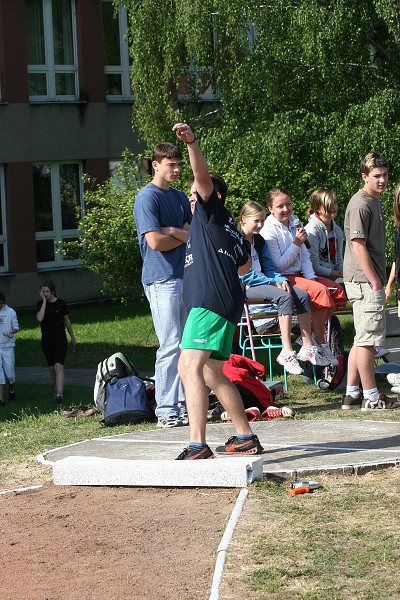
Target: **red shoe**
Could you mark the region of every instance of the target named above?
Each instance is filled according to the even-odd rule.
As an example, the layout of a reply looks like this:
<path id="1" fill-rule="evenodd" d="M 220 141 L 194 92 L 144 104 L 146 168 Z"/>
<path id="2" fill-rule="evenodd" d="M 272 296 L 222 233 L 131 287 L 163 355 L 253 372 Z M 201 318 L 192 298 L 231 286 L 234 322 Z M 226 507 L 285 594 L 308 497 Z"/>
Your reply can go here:
<path id="1" fill-rule="evenodd" d="M 295 415 L 295 410 L 287 406 L 284 406 L 279 408 L 272 406 L 270 406 L 262 413 L 261 418 L 266 421 L 271 420 L 277 417 L 288 418 L 293 418 Z"/>
<path id="2" fill-rule="evenodd" d="M 253 422 L 261 418 L 261 414 L 260 410 L 256 407 L 252 407 L 244 410 L 247 416 L 249 422 Z M 231 419 L 229 415 L 225 410 L 221 415 L 221 420 L 225 422 L 231 422 Z"/>

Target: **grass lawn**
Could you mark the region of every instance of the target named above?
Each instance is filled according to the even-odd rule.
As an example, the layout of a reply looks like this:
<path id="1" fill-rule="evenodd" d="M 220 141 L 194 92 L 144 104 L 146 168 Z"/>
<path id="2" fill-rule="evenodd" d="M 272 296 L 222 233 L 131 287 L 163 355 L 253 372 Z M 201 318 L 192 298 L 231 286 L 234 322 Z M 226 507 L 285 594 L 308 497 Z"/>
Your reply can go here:
<path id="1" fill-rule="evenodd" d="M 393 469 L 362 476 L 333 476 L 321 475 L 322 489 L 310 494 L 292 497 L 287 494 L 288 482 L 281 480 L 267 480 L 252 487 L 238 531 L 229 553 L 222 599 L 244 597 L 263 600 L 269 598 L 290 599 L 294 597 L 323 600 L 342 598 L 371 599 L 400 597 L 396 569 L 400 556 L 398 540 L 398 509 L 399 469 Z M 110 434 L 110 430 L 101 426 L 101 416 L 84 419 L 65 419 L 52 402 L 52 386 L 17 382 L 18 400 L 0 409 L 0 488 L 4 489 L 14 476 L 15 481 L 29 483 L 29 475 L 36 462 L 35 456 L 49 449 L 89 438 Z M 143 302 L 125 306 L 118 303 L 106 303 L 71 308 L 71 320 L 78 343 L 77 350 L 67 354 L 66 368 L 90 368 L 95 373 L 98 362 L 119 349 L 127 354 L 140 372 L 153 372 L 157 344 L 147 304 Z M 366 428 L 370 419 L 400 421 L 400 410 L 373 415 L 359 411 L 342 411 L 340 407 L 341 392 L 322 392 L 312 385 L 302 385 L 300 376 L 289 376 L 289 388 L 284 401 L 296 409 L 298 420 L 321 419 L 364 419 Z M 34 313 L 18 314 L 21 330 L 18 334 L 16 350 L 17 366 L 46 366 L 40 347 L 40 333 Z M 92 403 L 92 388 L 74 385 L 73 404 Z M 347 349 L 352 339 L 352 316 L 340 316 Z M 151 423 L 113 428 L 113 434 L 154 427 Z M 382 384 L 381 389 L 388 392 L 388 384 Z M 264 361 L 261 352 L 257 360 Z M 20 474 L 25 470 L 25 480 Z"/>

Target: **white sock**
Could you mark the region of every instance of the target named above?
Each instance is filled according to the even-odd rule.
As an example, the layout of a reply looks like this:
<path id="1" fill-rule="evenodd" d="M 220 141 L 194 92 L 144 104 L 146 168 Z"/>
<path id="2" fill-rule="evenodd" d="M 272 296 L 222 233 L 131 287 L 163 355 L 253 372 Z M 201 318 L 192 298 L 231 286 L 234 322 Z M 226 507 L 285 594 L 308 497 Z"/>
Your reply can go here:
<path id="1" fill-rule="evenodd" d="M 346 395 L 353 397 L 351 398 L 359 399 L 361 394 L 359 386 L 346 386 Z"/>
<path id="2" fill-rule="evenodd" d="M 377 402 L 379 398 L 379 393 L 377 388 L 376 387 L 368 390 L 364 390 L 364 399 L 366 399 L 370 401 L 371 402 Z"/>

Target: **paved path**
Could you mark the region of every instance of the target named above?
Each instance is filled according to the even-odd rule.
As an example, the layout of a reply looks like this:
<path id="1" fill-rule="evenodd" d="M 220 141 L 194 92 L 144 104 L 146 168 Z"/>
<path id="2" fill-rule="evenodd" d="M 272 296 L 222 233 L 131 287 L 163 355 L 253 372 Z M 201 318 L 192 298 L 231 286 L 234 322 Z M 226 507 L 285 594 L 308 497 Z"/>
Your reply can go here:
<path id="1" fill-rule="evenodd" d="M 44 367 L 16 367 L 16 382 L 31 383 L 50 384 L 50 379 L 49 370 Z M 65 385 L 86 385 L 92 387 L 94 386 L 96 371 L 96 369 L 65 369 Z"/>

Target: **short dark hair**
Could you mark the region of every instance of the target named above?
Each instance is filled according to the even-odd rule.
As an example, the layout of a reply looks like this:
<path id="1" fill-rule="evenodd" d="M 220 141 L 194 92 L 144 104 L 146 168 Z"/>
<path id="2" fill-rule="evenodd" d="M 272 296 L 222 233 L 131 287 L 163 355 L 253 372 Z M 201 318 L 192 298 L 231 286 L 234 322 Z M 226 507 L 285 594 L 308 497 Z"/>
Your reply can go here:
<path id="1" fill-rule="evenodd" d="M 228 187 L 224 179 L 220 176 L 210 172 L 210 176 L 216 191 L 220 193 L 222 203 L 225 204 L 226 199 L 228 191 Z M 192 172 L 188 179 L 188 184 L 190 188 L 195 180 L 194 174 Z"/>
<path id="2" fill-rule="evenodd" d="M 161 162 L 163 158 L 172 159 L 178 159 L 182 160 L 182 153 L 180 149 L 175 145 L 168 142 L 164 142 L 154 147 L 152 157 L 152 161 Z"/>
<path id="3" fill-rule="evenodd" d="M 373 168 L 387 168 L 388 164 L 386 158 L 383 154 L 373 152 L 369 152 L 361 161 L 360 166 L 361 173 L 368 175 Z"/>

